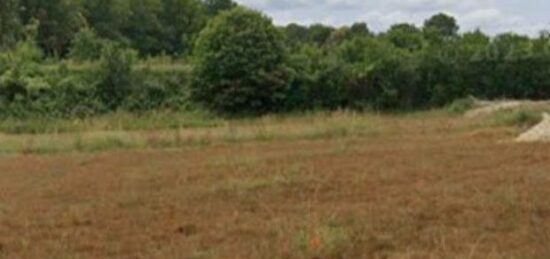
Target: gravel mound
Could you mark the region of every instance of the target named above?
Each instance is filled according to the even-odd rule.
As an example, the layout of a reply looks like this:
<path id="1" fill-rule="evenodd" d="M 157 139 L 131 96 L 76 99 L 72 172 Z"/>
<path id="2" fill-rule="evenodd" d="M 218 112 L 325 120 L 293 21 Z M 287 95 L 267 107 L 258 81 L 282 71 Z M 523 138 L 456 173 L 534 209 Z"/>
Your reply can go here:
<path id="1" fill-rule="evenodd" d="M 518 142 L 550 142 L 550 116 L 547 112 L 543 114 L 543 119 L 540 123 L 521 135 L 515 140 Z"/>

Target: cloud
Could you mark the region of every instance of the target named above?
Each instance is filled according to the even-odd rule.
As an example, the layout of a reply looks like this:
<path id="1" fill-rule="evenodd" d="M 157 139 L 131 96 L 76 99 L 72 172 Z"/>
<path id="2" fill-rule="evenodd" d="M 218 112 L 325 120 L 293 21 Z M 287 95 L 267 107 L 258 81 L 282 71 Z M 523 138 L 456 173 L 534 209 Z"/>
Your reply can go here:
<path id="1" fill-rule="evenodd" d="M 358 21 L 366 21 L 374 31 L 385 30 L 393 24 L 405 22 L 421 25 L 424 20 L 437 13 L 442 12 L 455 16 L 464 30 L 470 30 L 478 28 L 493 34 L 506 31 L 514 31 L 534 35 L 548 24 L 544 10 L 550 9 L 550 2 L 539 0 L 527 1 L 519 0 L 389 0 L 238 0 L 241 4 L 262 10 L 274 18 L 275 23 L 284 24 L 293 22 L 305 24 L 318 23 L 326 23 L 336 26 L 346 25 Z M 528 4 L 543 5 L 539 7 Z"/>

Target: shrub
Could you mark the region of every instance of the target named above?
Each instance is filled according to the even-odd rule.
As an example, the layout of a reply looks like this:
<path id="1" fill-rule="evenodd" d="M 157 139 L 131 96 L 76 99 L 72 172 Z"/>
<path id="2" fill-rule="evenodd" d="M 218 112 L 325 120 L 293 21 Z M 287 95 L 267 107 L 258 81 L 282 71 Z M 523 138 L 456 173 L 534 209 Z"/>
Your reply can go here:
<path id="1" fill-rule="evenodd" d="M 466 98 L 458 99 L 453 102 L 447 106 L 447 111 L 451 114 L 455 114 L 459 115 L 463 114 L 469 110 L 473 109 L 476 105 L 476 99 L 473 97 L 468 97 Z"/>
<path id="2" fill-rule="evenodd" d="M 55 110 L 50 113 L 56 114 L 56 117 L 75 118 L 84 118 L 93 116 L 104 112 L 105 109 L 101 101 L 97 96 L 95 90 L 89 81 L 83 79 L 73 75 L 68 75 L 68 76 L 56 82 L 50 94 L 53 101 L 56 105 Z"/>
<path id="3" fill-rule="evenodd" d="M 288 85 L 289 71 L 285 65 L 286 59 L 285 46 L 280 33 L 270 19 L 258 12 L 239 7 L 222 13 L 211 21 L 205 29 L 200 33 L 194 54 L 195 60 L 194 78 L 192 89 L 192 98 L 199 103 L 215 111 L 232 114 L 243 113 L 254 114 L 270 112 L 280 109 L 283 102 Z"/>
<path id="4" fill-rule="evenodd" d="M 76 34 L 71 43 L 71 47 L 69 51 L 69 57 L 79 61 L 87 61 L 98 60 L 101 56 L 104 47 L 108 44 L 106 40 L 99 38 L 93 29 L 85 28 Z"/>
<path id="5" fill-rule="evenodd" d="M 348 66 L 332 56 L 326 54 L 318 47 L 312 44 L 305 44 L 296 48 L 296 51 L 291 55 L 289 63 L 295 75 L 294 76 L 287 97 L 286 102 L 287 110 L 304 109 L 337 109 L 343 107 L 346 99 L 345 80 L 348 73 Z"/>
<path id="6" fill-rule="evenodd" d="M 22 104 L 31 103 L 32 99 L 36 97 L 40 92 L 49 87 L 43 76 L 39 72 L 37 66 L 37 62 L 42 58 L 42 54 L 40 50 L 33 41 L 25 41 L 17 44 L 15 48 L 7 52 L 0 53 L 0 114 L 3 116 L 10 115 L 17 115 L 28 112 Z"/>
<path id="7" fill-rule="evenodd" d="M 133 79 L 132 66 L 137 58 L 137 52 L 128 49 L 124 49 L 114 44 L 108 44 L 103 50 L 101 57 L 101 63 L 99 73 L 99 80 L 97 87 L 98 95 L 107 108 L 111 110 L 115 110 L 119 108 L 126 96 L 130 93 Z"/>

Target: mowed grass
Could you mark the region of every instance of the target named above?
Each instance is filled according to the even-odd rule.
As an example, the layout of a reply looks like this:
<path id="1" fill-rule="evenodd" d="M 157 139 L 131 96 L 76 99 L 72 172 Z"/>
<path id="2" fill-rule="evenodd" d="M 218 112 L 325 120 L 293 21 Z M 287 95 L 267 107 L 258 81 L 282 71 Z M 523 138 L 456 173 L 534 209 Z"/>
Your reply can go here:
<path id="1" fill-rule="evenodd" d="M 148 142 L 147 146 L 122 149 L 98 148 L 101 152 L 88 152 L 75 147 L 75 138 L 85 147 L 98 135 L 116 133 L 86 132 L 46 135 L 10 135 L 1 137 L 27 139 L 54 138 L 46 146 L 68 147 L 46 155 L 13 152 L 0 160 L 0 257 L 11 258 L 545 258 L 550 257 L 550 144 L 518 144 L 511 141 L 521 129 L 446 115 L 443 111 L 408 115 L 376 115 L 343 113 L 282 118 L 270 117 L 248 121 L 226 121 L 215 127 L 159 131 L 118 132 L 120 138 L 130 138 L 131 143 Z M 173 132 L 180 132 L 181 144 L 162 144 L 176 139 Z M 192 144 L 185 141 L 187 137 L 196 141 Z"/>

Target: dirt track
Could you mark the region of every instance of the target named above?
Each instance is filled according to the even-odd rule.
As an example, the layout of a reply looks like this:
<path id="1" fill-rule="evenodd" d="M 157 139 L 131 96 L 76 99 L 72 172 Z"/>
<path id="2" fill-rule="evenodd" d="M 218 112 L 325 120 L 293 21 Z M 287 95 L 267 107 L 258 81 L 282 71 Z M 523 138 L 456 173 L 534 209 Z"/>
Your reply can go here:
<path id="1" fill-rule="evenodd" d="M 444 121 L 413 120 L 394 123 L 395 132 L 375 136 L 306 141 L 288 141 L 218 145 L 174 150 L 122 151 L 97 154 L 72 154 L 44 156 L 17 156 L 0 159 L 0 257 L 11 258 L 336 258 L 536 258 L 549 258 L 550 226 L 550 146 L 541 144 L 518 144 L 500 141 L 512 137 L 510 130 L 505 128 L 453 129 Z"/>

